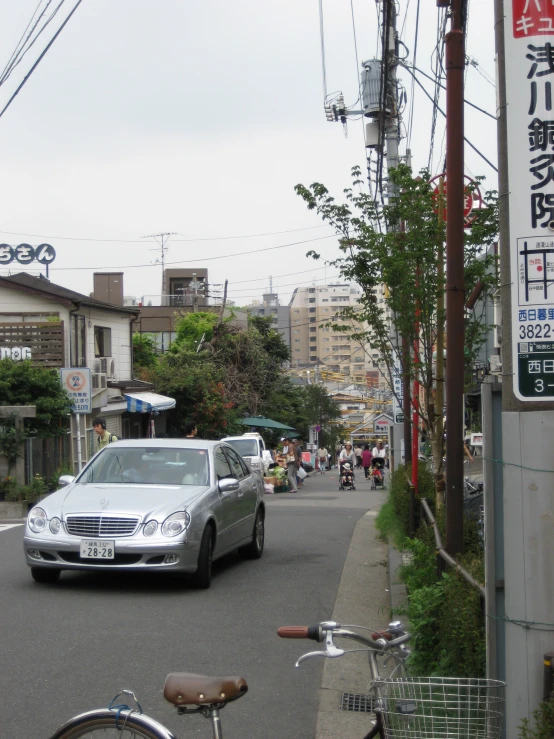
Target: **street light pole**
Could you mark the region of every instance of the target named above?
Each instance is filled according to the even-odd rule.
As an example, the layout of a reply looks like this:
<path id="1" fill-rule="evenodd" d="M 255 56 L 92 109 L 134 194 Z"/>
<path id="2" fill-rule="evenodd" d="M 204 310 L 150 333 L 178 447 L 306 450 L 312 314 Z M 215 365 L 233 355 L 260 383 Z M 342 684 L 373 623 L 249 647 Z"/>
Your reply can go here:
<path id="1" fill-rule="evenodd" d="M 447 346 L 446 363 L 446 423 L 447 445 L 446 478 L 447 491 L 446 500 L 446 548 L 451 557 L 463 551 L 463 442 L 464 340 L 464 307 L 465 299 L 464 276 L 464 94 L 465 40 L 462 25 L 463 0 L 451 0 L 451 28 L 445 39 L 446 93 L 447 203 L 446 250 L 446 342 Z"/>

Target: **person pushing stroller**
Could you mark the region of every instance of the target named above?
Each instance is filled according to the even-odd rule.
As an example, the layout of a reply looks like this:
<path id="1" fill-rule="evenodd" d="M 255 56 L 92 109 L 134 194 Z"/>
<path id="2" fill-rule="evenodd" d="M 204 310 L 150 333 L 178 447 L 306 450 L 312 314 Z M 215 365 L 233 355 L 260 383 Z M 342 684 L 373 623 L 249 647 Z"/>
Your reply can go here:
<path id="1" fill-rule="evenodd" d="M 339 456 L 339 489 L 341 490 L 348 486 L 351 489 L 355 489 L 354 482 L 355 478 L 354 474 L 354 470 L 356 463 L 356 456 L 352 448 L 352 444 L 349 442 L 345 444 L 345 449 L 342 450 Z"/>

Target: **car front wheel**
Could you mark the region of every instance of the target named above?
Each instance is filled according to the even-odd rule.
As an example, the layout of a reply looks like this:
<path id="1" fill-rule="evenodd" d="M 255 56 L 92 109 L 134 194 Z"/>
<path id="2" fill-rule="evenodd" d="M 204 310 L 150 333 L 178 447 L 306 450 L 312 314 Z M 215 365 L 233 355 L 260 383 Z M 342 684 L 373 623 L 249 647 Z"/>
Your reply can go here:
<path id="1" fill-rule="evenodd" d="M 255 520 L 253 530 L 253 535 L 250 544 L 240 548 L 240 553 L 247 558 L 252 559 L 260 559 L 263 553 L 265 536 L 265 522 L 263 510 L 258 509 Z"/>
<path id="2" fill-rule="evenodd" d="M 198 567 L 197 571 L 191 578 L 192 585 L 199 589 L 208 589 L 211 583 L 213 551 L 213 531 L 211 526 L 207 525 L 203 533 L 200 545 L 198 561 Z"/>
<path id="3" fill-rule="evenodd" d="M 57 582 L 60 577 L 61 570 L 55 569 L 50 569 L 38 567 L 31 567 L 31 575 L 35 582 L 42 583 L 53 583 Z"/>

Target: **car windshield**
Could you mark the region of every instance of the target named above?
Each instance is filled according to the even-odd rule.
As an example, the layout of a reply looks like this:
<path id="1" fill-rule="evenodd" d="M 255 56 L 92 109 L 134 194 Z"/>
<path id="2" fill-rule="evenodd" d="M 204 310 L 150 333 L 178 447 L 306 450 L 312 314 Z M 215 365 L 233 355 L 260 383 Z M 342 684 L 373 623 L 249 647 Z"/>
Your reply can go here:
<path id="1" fill-rule="evenodd" d="M 257 441 L 254 439 L 230 439 L 225 442 L 233 447 L 242 457 L 254 456 L 258 456 L 258 450 Z"/>
<path id="2" fill-rule="evenodd" d="M 189 485 L 204 486 L 209 484 L 208 451 L 199 449 L 123 447 L 108 445 L 92 462 L 79 479 L 80 483 L 92 483 L 166 485 Z"/>

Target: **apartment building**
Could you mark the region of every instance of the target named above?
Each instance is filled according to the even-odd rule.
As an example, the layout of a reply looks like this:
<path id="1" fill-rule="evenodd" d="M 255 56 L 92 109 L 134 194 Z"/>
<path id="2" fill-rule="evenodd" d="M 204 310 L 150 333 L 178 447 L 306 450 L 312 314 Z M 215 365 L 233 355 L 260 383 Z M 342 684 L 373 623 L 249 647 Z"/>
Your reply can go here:
<path id="1" fill-rule="evenodd" d="M 357 342 L 350 340 L 348 333 L 335 332 L 330 324 L 352 325 L 352 332 L 368 328 L 353 320 L 346 321 L 338 316 L 343 308 L 357 306 L 361 293 L 360 288 L 355 285 L 337 283 L 328 285 L 296 288 L 289 304 L 292 368 L 317 368 L 321 371 L 325 370 L 352 378 L 356 377 L 365 382 L 371 377 L 377 378 L 379 374 L 379 354 L 363 348 Z"/>
<path id="2" fill-rule="evenodd" d="M 263 293 L 261 304 L 259 301 L 255 301 L 249 306 L 246 307 L 251 316 L 272 316 L 274 328 L 280 333 L 287 346 L 291 349 L 290 338 L 290 316 L 289 307 L 280 304 L 278 293 Z"/>

